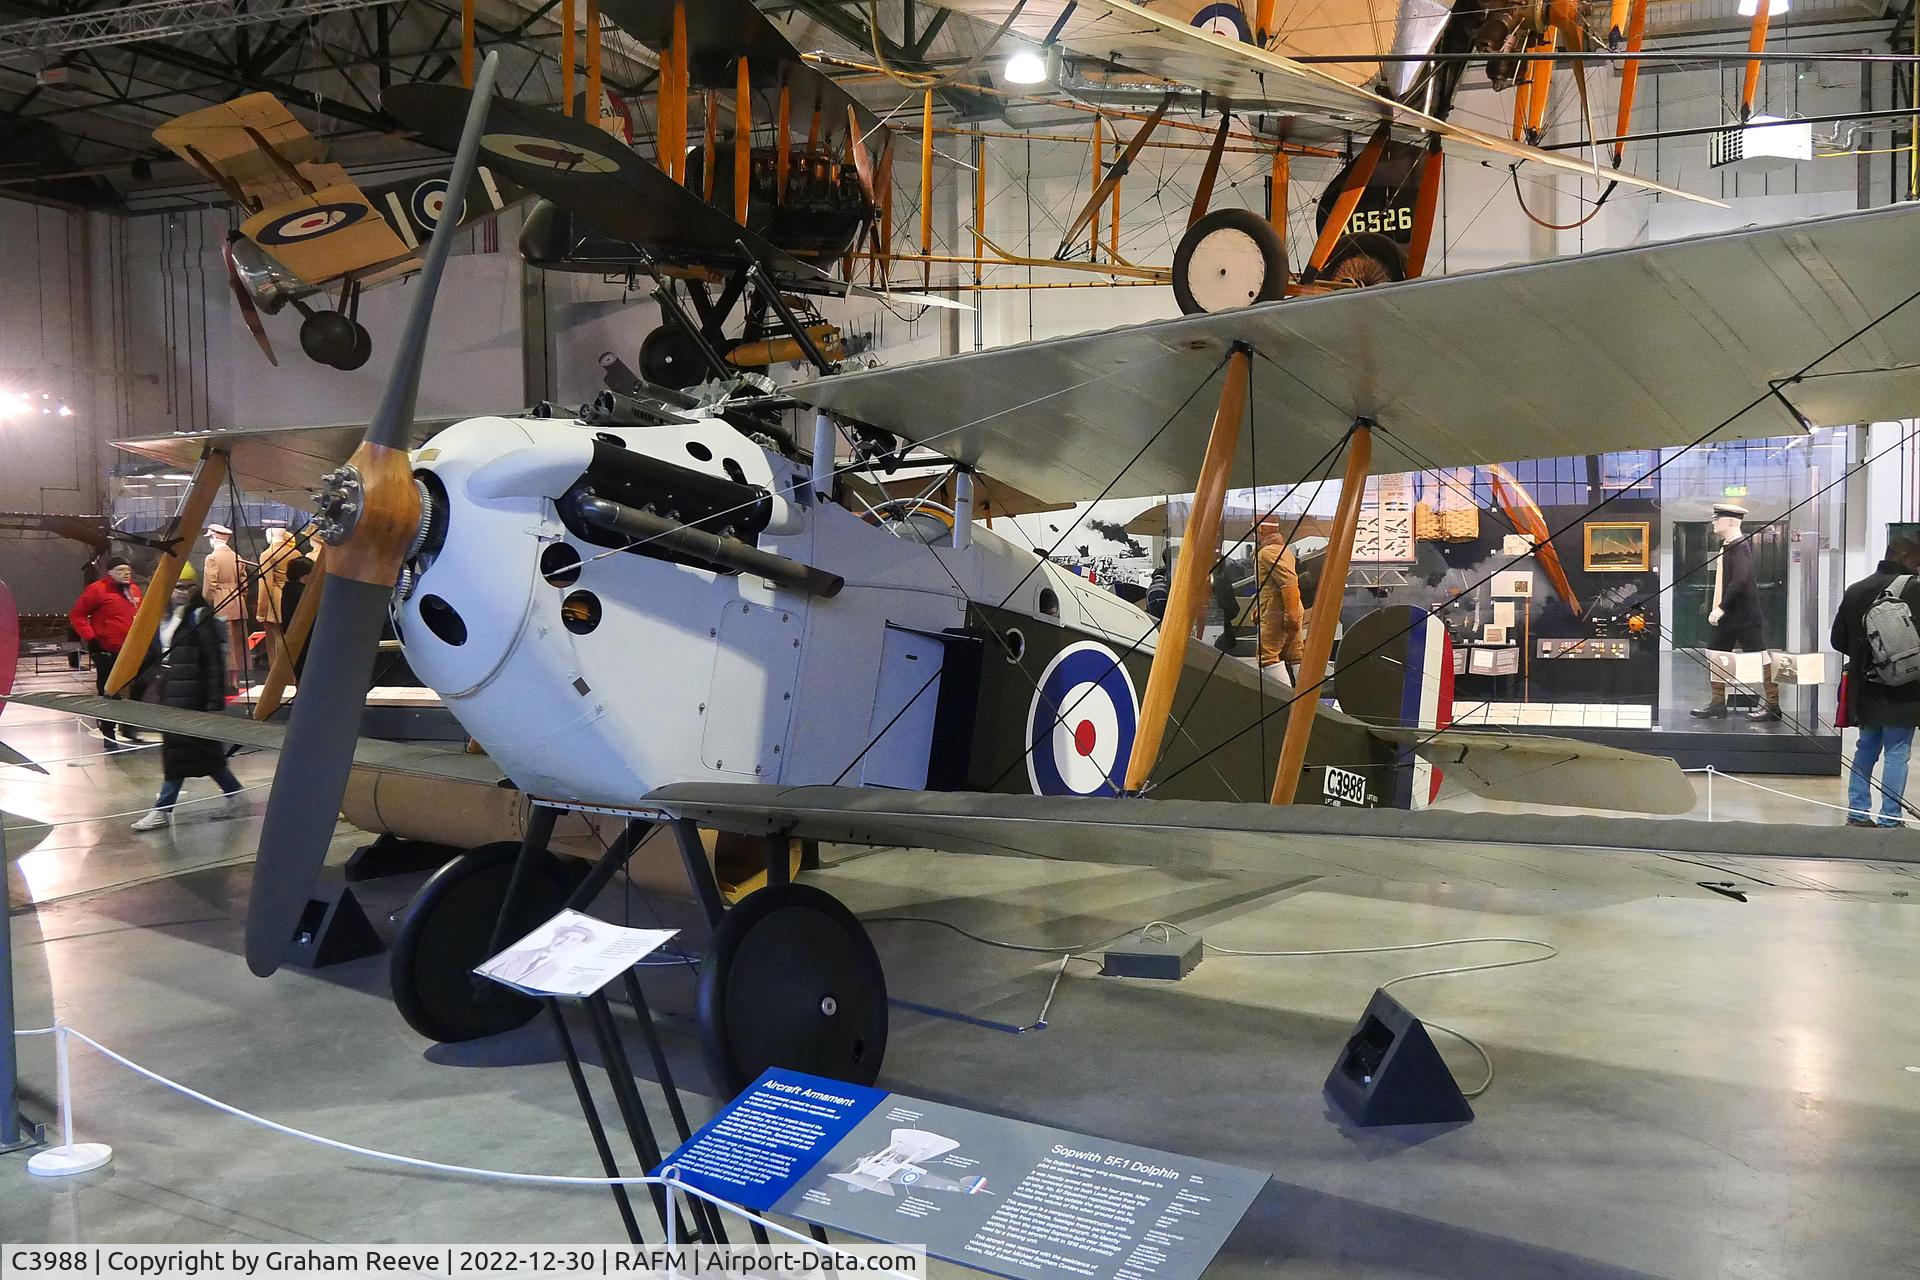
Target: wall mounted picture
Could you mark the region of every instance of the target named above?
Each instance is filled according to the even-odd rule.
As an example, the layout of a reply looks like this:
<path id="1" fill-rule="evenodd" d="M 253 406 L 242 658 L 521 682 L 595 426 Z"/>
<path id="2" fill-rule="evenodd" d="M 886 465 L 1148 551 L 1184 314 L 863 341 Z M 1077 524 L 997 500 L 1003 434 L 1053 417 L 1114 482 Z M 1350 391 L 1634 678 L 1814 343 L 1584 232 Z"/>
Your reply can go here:
<path id="1" fill-rule="evenodd" d="M 1649 522 L 1618 522 L 1588 521 L 1584 527 L 1585 549 L 1584 565 L 1587 572 L 1646 572 L 1651 567 L 1651 527 Z"/>

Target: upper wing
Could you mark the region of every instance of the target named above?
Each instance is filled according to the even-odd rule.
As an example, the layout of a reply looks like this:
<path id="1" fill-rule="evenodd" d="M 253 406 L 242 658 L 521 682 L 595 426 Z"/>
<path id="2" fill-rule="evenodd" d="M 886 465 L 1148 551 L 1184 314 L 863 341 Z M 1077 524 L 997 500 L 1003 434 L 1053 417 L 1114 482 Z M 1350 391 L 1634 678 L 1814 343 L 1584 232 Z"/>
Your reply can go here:
<path id="1" fill-rule="evenodd" d="M 1529 162 L 1606 182 L 1612 181 L 1723 207 L 1722 202 L 1563 154 L 1549 152 L 1431 116 L 1403 105 L 1313 65 L 1184 23 L 1126 0 L 1078 0 L 1059 39 L 1075 50 L 1227 99 L 1240 108 L 1262 108 L 1362 129 L 1387 121 L 1407 137 L 1436 133 L 1448 147 L 1511 162 Z M 1007 0 L 942 0 L 947 5 L 997 25 L 1012 8 Z M 1043 39 L 1058 7 L 1039 6 L 1019 19 L 1033 39 Z M 1378 43 L 1363 35 L 1352 43 Z"/>
<path id="2" fill-rule="evenodd" d="M 324 472 L 348 459 L 365 433 L 365 423 L 346 423 L 309 426 L 240 428 L 209 432 L 189 432 L 115 441 L 116 448 L 190 471 L 208 446 L 228 451 L 232 470 L 252 493 L 267 497 L 298 496 L 302 505 L 310 505 L 309 494 Z M 456 419 L 441 417 L 415 419 L 411 447 L 417 447 Z"/>
<path id="3" fill-rule="evenodd" d="M 1491 824 L 1486 815 L 1219 802 L 896 791 L 857 788 L 688 783 L 657 789 L 646 803 L 723 830 L 855 843 L 1192 870 L 1308 877 L 1344 876 L 1513 889 L 1585 889 L 1611 893 L 1707 895 L 1703 881 L 1730 883 L 1735 891 L 1780 885 L 1818 889 L 1920 888 L 1920 855 L 1890 849 L 1875 833 L 1825 827 L 1645 819 L 1581 819 L 1573 848 L 1566 818 L 1510 814 Z"/>
<path id="4" fill-rule="evenodd" d="M 281 749 L 287 726 L 277 722 L 258 722 L 249 718 L 83 694 L 17 693 L 9 696 L 6 701 L 94 718 L 105 718 L 158 732 L 194 736 L 271 750 Z M 356 765 L 388 771 L 471 783 L 500 784 L 506 780 L 497 766 L 489 757 L 468 753 L 461 744 L 441 742 L 400 742 L 360 738 L 353 756 Z"/>
<path id="5" fill-rule="evenodd" d="M 1258 305 L 827 378 L 787 388 L 796 398 L 937 449 L 1043 498 L 1140 497 L 1192 490 L 1218 399 L 1200 388 L 1236 340 L 1256 348 L 1250 410 L 1258 447 L 1239 450 L 1230 484 L 1237 487 L 1305 480 L 1358 417 L 1376 422 L 1371 465 L 1376 474 L 1803 432 L 1770 385 L 1805 375 L 1784 390 L 1813 423 L 1840 424 L 1902 417 L 1920 400 L 1920 306 L 1893 310 L 1920 290 L 1920 206 L 1910 204 L 1762 228 Z"/>

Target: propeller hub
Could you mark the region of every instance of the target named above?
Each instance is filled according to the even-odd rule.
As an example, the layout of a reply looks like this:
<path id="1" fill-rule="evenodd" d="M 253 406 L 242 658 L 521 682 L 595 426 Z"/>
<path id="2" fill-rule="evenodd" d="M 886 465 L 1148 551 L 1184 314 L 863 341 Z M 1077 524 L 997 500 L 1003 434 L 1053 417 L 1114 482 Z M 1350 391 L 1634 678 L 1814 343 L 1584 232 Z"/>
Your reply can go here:
<path id="1" fill-rule="evenodd" d="M 339 546 L 349 538 L 357 524 L 364 505 L 364 483 L 360 471 L 351 464 L 344 464 L 326 473 L 322 478 L 320 487 L 311 493 L 315 503 L 314 523 L 316 535 L 329 545 Z"/>

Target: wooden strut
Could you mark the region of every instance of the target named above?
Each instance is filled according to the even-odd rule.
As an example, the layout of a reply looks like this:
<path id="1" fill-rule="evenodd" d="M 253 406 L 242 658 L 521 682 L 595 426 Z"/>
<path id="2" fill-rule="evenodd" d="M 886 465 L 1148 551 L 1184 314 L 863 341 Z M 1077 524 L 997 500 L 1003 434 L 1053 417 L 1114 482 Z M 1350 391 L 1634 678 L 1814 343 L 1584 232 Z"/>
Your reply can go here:
<path id="1" fill-rule="evenodd" d="M 1439 200 L 1443 174 L 1444 152 L 1439 137 L 1429 138 L 1428 152 L 1422 163 L 1422 170 L 1416 195 L 1411 236 L 1406 259 L 1407 278 L 1416 278 L 1423 274 L 1439 213 Z"/>
<path id="2" fill-rule="evenodd" d="M 1099 207 L 1119 185 L 1135 159 L 1165 115 L 1173 100 L 1170 93 L 1161 101 L 1120 155 L 1108 169 L 1106 174 L 1064 233 L 1053 257 L 1065 258 L 1074 242 L 1096 214 Z"/>
<path id="3" fill-rule="evenodd" d="M 774 202 L 776 206 L 784 204 L 787 193 L 791 162 L 791 92 L 789 84 L 783 78 L 778 95 L 775 172 L 775 193 Z"/>
<path id="4" fill-rule="evenodd" d="M 1288 203 L 1290 176 L 1290 157 L 1283 151 L 1276 148 L 1272 156 L 1268 204 L 1268 220 L 1284 243 L 1287 231 Z"/>
<path id="5" fill-rule="evenodd" d="M 1209 209 L 1212 195 L 1231 124 L 1231 111 L 1223 108 L 1220 123 L 1212 145 L 1208 152 L 1189 213 L 1187 227 L 1191 226 L 1205 216 Z"/>
<path id="6" fill-rule="evenodd" d="M 737 60 L 736 81 L 736 97 L 734 105 L 735 124 L 733 150 L 734 219 L 742 226 L 747 225 L 751 179 L 752 129 L 751 114 L 751 91 L 749 59 L 744 54 Z"/>
<path id="7" fill-rule="evenodd" d="M 586 41 L 585 60 L 586 70 L 585 119 L 598 128 L 601 122 L 602 66 L 602 26 L 599 0 L 586 0 Z"/>
<path id="8" fill-rule="evenodd" d="M 168 534 L 173 546 L 159 561 L 107 680 L 106 693 L 115 696 L 128 687 L 145 667 L 150 647 L 171 604 L 171 592 L 206 521 L 213 502 L 229 474 L 230 458 L 226 451 L 208 448 L 203 450 L 190 484 L 179 505 Z"/>
<path id="9" fill-rule="evenodd" d="M 717 89 L 707 89 L 704 94 L 704 155 L 702 189 L 703 198 L 711 205 L 714 196 L 717 168 L 716 160 L 718 135 L 719 95 Z"/>
<path id="10" fill-rule="evenodd" d="M 1357 421 L 1349 437 L 1346 470 L 1305 639 L 1270 799 L 1272 804 L 1289 804 L 1294 801 L 1340 616 L 1348 571 L 1371 460 L 1370 422 Z"/>
<path id="11" fill-rule="evenodd" d="M 561 0 L 561 72 L 563 93 L 561 107 L 563 115 L 571 117 L 574 112 L 574 90 L 576 75 L 576 0 Z"/>
<path id="12" fill-rule="evenodd" d="M 1771 0 L 1759 0 L 1751 21 L 1749 45 L 1749 53 L 1756 55 L 1764 51 L 1770 22 Z M 1749 60 L 1745 68 L 1741 101 L 1741 118 L 1744 122 L 1752 116 L 1758 86 L 1761 67 L 1761 61 L 1757 57 Z"/>
<path id="13" fill-rule="evenodd" d="M 1620 139 L 1613 144 L 1612 166 L 1617 169 L 1622 165 L 1635 97 L 1640 63 L 1637 58 L 1628 56 L 1622 65 L 1619 93 L 1619 106 L 1615 136 Z M 1632 0 L 1625 47 L 1629 55 L 1640 52 L 1644 40 L 1650 0 Z"/>
<path id="14" fill-rule="evenodd" d="M 933 121 L 934 98 L 932 89 L 923 91 L 921 148 L 920 153 L 920 221 L 921 225 L 920 246 L 922 255 L 930 254 L 932 249 Z"/>
<path id="15" fill-rule="evenodd" d="M 673 80 L 671 109 L 672 129 L 671 175 L 676 182 L 684 183 L 687 168 L 686 145 L 688 136 L 689 44 L 687 32 L 685 0 L 675 0 L 672 17 Z"/>
<path id="16" fill-rule="evenodd" d="M 1090 140 L 1090 182 L 1097 188 L 1101 177 L 1102 120 L 1097 115 L 1094 119 Z M 1099 205 L 1095 205 L 1089 225 L 1089 262 L 1098 261 L 1101 235 L 1101 214 Z"/>
<path id="17" fill-rule="evenodd" d="M 253 719 L 260 721 L 270 718 L 283 702 L 286 690 L 293 681 L 294 669 L 304 648 L 316 616 L 325 582 L 326 545 L 317 548 L 307 585 L 293 614 L 284 624 L 281 643 L 271 654 L 270 667 L 253 710 Z"/>
<path id="18" fill-rule="evenodd" d="M 460 14 L 461 26 L 460 70 L 463 87 L 471 89 L 474 82 L 476 38 L 476 25 L 475 0 L 462 0 Z"/>
<path id="19" fill-rule="evenodd" d="M 1531 85 L 1529 101 L 1529 114 L 1525 138 L 1529 144 L 1537 144 L 1543 135 L 1545 119 L 1551 88 L 1551 80 L 1554 62 L 1544 57 L 1529 64 L 1528 74 Z M 1544 41 L 1533 48 L 1532 52 L 1539 54 L 1551 54 L 1557 51 L 1559 38 L 1558 29 L 1549 29 Z"/>
<path id="20" fill-rule="evenodd" d="M 1348 174 L 1345 184 L 1321 230 L 1311 257 L 1300 278 L 1300 284 L 1311 284 L 1325 268 L 1376 168 L 1390 135 L 1391 124 L 1383 122 L 1373 134 Z"/>
<path id="21" fill-rule="evenodd" d="M 1191 637 L 1189 622 L 1210 592 L 1211 559 L 1217 552 L 1225 501 L 1247 402 L 1252 352 L 1247 344 L 1236 342 L 1230 350 L 1223 387 L 1196 486 L 1181 554 L 1173 567 L 1169 590 L 1125 776 L 1124 792 L 1139 793 L 1145 786 L 1161 752 Z"/>

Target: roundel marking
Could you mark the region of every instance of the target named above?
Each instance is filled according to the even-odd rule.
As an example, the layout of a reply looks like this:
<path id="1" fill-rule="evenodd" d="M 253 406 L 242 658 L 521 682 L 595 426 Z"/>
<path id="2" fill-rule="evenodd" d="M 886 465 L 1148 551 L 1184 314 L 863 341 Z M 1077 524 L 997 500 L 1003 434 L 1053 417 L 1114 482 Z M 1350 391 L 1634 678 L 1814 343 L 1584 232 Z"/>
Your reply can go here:
<path id="1" fill-rule="evenodd" d="M 410 210 L 416 222 L 429 231 L 437 227 L 446 204 L 447 182 L 443 179 L 429 179 L 416 186 L 410 196 Z"/>
<path id="2" fill-rule="evenodd" d="M 481 147 L 504 160 L 561 171 L 588 173 L 611 173 L 619 168 L 618 160 L 611 156 L 540 136 L 500 133 L 483 135 Z"/>
<path id="3" fill-rule="evenodd" d="M 354 224 L 366 216 L 368 206 L 343 202 L 316 205 L 275 219 L 264 225 L 254 234 L 253 239 L 264 246 L 293 244 L 327 234 Z"/>
<path id="4" fill-rule="evenodd" d="M 1115 651 L 1095 641 L 1080 641 L 1064 648 L 1050 660 L 1036 687 L 1027 716 L 1027 768 L 1032 791 L 1044 795 L 1118 795 L 1137 729 L 1138 700 L 1129 675 Z"/>
<path id="5" fill-rule="evenodd" d="M 1204 6 L 1195 13 L 1190 21 L 1190 25 L 1221 37 L 1247 43 L 1253 43 L 1253 37 L 1239 3 L 1211 3 Z"/>

